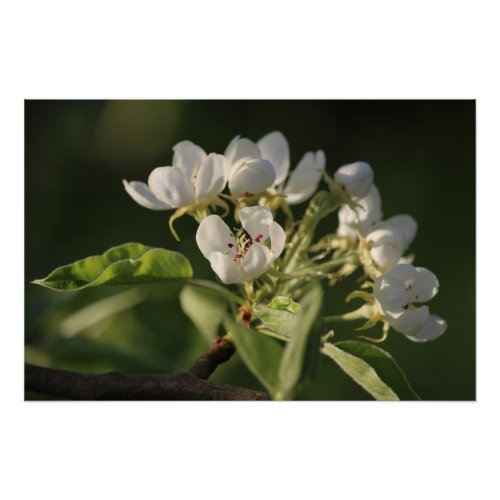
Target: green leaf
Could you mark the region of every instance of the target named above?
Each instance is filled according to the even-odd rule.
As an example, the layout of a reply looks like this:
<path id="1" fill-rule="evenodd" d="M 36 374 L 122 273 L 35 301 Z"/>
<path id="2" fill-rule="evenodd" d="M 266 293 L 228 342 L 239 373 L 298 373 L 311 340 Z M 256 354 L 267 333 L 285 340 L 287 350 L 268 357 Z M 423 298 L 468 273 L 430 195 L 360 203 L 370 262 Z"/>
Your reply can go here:
<path id="1" fill-rule="evenodd" d="M 188 278 L 192 277 L 192 268 L 190 263 L 182 254 L 159 248 L 153 248 L 137 243 L 128 243 L 109 249 L 101 256 L 92 256 L 58 268 L 44 278 L 32 282 L 58 291 L 75 291 L 91 287 L 107 285 L 124 285 L 167 282 L 173 279 Z"/>
<path id="2" fill-rule="evenodd" d="M 226 312 L 228 305 L 228 299 L 221 293 L 209 288 L 204 288 L 190 284 L 186 284 L 183 288 L 180 294 L 180 303 L 183 311 L 192 321 L 203 336 L 210 342 L 217 334 Z"/>
<path id="3" fill-rule="evenodd" d="M 318 316 L 321 307 L 322 299 L 322 293 L 320 285 L 312 287 L 301 302 L 301 307 L 292 334 L 292 338 L 285 348 L 279 371 L 280 391 L 280 397 L 283 399 L 292 399 L 295 394 L 297 386 L 303 376 L 308 347 L 313 340 L 311 335 L 314 323 Z"/>
<path id="4" fill-rule="evenodd" d="M 225 287 L 220 285 L 216 282 L 207 280 L 191 279 L 188 283 L 192 285 L 200 288 L 207 289 L 215 294 L 217 294 L 231 301 L 242 305 L 246 305 L 246 301 L 242 297 L 235 294 Z"/>
<path id="5" fill-rule="evenodd" d="M 390 387 L 393 392 L 396 393 L 400 400 L 419 400 L 418 396 L 410 385 L 403 371 L 391 355 L 379 347 L 369 343 L 356 341 L 340 341 L 334 345 L 345 352 L 362 359 L 372 367 L 383 382 Z"/>
<path id="6" fill-rule="evenodd" d="M 121 312 L 131 308 L 145 300 L 147 296 L 143 289 L 136 287 L 122 291 L 98 300 L 77 310 L 59 322 L 59 331 L 62 337 L 70 338 L 104 324 L 108 324 L 113 317 Z"/>
<path id="7" fill-rule="evenodd" d="M 288 342 L 291 338 L 281 333 L 279 333 L 266 327 L 262 325 L 260 325 L 256 327 L 256 331 L 270 337 L 275 338 L 279 340 L 284 342 Z"/>
<path id="8" fill-rule="evenodd" d="M 283 350 L 280 344 L 276 341 L 238 323 L 231 319 L 226 319 L 224 322 L 225 329 L 231 334 L 231 338 L 236 346 L 239 354 L 246 365 L 274 398 L 277 392 L 279 383 L 278 372 L 280 362 Z"/>
<path id="9" fill-rule="evenodd" d="M 340 368 L 358 384 L 377 400 L 414 400 L 419 399 L 409 384 L 403 372 L 391 356 L 380 348 L 371 344 L 355 341 L 344 341 L 334 344 L 326 342 L 320 351 L 337 363 Z"/>
<path id="10" fill-rule="evenodd" d="M 254 315 L 261 320 L 264 325 L 273 333 L 277 333 L 279 337 L 288 340 L 291 336 L 297 320 L 297 312 L 301 306 L 291 299 L 279 296 L 273 298 L 270 304 L 264 305 L 255 304 L 252 309 Z M 266 335 L 266 330 L 262 330 Z"/>

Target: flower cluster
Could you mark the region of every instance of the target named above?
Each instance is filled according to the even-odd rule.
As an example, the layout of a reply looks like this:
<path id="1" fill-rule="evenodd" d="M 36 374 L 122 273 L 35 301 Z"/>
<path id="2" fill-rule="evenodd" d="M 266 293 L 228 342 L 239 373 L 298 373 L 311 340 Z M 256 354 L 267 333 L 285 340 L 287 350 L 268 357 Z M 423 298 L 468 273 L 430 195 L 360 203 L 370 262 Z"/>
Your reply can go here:
<path id="1" fill-rule="evenodd" d="M 380 192 L 373 183 L 373 171 L 367 163 L 359 162 L 339 168 L 335 174 L 334 179 L 351 197 L 354 202 L 353 207 L 345 203 L 339 210 L 337 235 L 345 238 L 352 244 L 357 245 L 366 274 L 373 279 L 374 301 L 376 317 L 379 315 L 390 326 L 414 341 L 422 342 L 436 339 L 446 330 L 447 324 L 443 319 L 435 315 L 430 315 L 428 306 L 415 307 L 415 303 L 427 302 L 437 294 L 439 286 L 436 276 L 426 268 L 411 265 L 413 258 L 403 256 L 415 238 L 417 230 L 417 224 L 414 218 L 406 214 L 395 215 L 383 221 L 382 206 Z"/>
<path id="2" fill-rule="evenodd" d="M 293 172 L 289 176 L 290 158 L 288 142 L 281 132 L 275 131 L 264 136 L 256 143 L 248 139 L 237 136 L 230 142 L 223 154 L 207 153 L 199 146 L 187 140 L 176 144 L 173 148 L 174 153 L 171 166 L 156 167 L 151 173 L 147 184 L 139 181 L 123 181 L 124 186 L 129 195 L 141 206 L 155 210 L 169 210 L 179 208 L 198 209 L 217 204 L 217 198 L 224 190 L 227 185 L 232 196 L 236 198 L 249 198 L 266 192 L 285 195 L 289 205 L 298 204 L 310 198 L 317 188 L 325 169 L 326 161 L 324 151 L 306 152 Z"/>
<path id="3" fill-rule="evenodd" d="M 239 136 L 232 139 L 222 154 L 212 152 L 208 154 L 199 146 L 187 140 L 174 145 L 171 166 L 156 167 L 151 173 L 147 183 L 136 181 L 123 181 L 127 193 L 141 206 L 155 210 L 176 210 L 170 219 L 170 228 L 177 237 L 171 223 L 179 216 L 189 214 L 199 222 L 196 239 L 199 249 L 224 284 L 245 284 L 239 289 L 251 307 L 279 297 L 294 301 L 300 297 L 309 282 L 326 278 L 331 285 L 362 267 L 364 288 L 372 287 L 374 292 L 356 291 L 351 295 L 367 300 L 362 309 L 369 327 L 382 320 L 385 334 L 390 327 L 415 341 L 433 340 L 442 334 L 447 326 L 445 321 L 429 312 L 428 306 L 414 305 L 428 301 L 436 295 L 439 285 L 436 276 L 425 268 L 411 266 L 413 256 L 404 256 L 416 236 L 417 222 L 408 214 L 394 215 L 384 220 L 380 192 L 374 184 L 374 175 L 370 164 L 361 161 L 342 166 L 330 177 L 325 173 L 326 157 L 322 150 L 306 152 L 291 173 L 289 144 L 281 132 L 275 131 L 264 136 L 256 142 Z M 338 228 L 314 245 L 313 238 L 317 223 L 338 208 Z M 291 207 L 312 198 L 300 225 L 293 224 Z M 219 207 L 229 212 L 229 203 L 234 204 L 234 230 L 214 211 Z M 275 219 L 280 208 L 287 219 L 287 232 Z M 316 192 L 322 178 L 326 181 L 330 191 Z"/>

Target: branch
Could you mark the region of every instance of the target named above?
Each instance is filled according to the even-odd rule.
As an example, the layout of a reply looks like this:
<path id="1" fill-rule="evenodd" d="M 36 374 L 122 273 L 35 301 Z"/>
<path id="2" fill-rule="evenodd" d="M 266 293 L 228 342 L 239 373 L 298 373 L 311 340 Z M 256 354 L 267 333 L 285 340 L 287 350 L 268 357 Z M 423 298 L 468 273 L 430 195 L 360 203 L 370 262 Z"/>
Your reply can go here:
<path id="1" fill-rule="evenodd" d="M 228 339 L 218 338 L 207 352 L 197 359 L 189 371 L 175 374 L 146 374 L 124 373 L 87 374 L 25 364 L 25 389 L 28 390 L 76 400 L 270 400 L 269 394 L 227 384 L 217 383 L 206 380 L 220 364 L 228 360 L 236 350 L 234 346 Z"/>
<path id="2" fill-rule="evenodd" d="M 208 351 L 198 358 L 188 372 L 202 379 L 207 379 L 214 372 L 218 365 L 223 363 L 230 359 L 235 351 L 235 347 L 233 343 L 226 338 L 221 338 L 219 337 L 214 340 Z"/>

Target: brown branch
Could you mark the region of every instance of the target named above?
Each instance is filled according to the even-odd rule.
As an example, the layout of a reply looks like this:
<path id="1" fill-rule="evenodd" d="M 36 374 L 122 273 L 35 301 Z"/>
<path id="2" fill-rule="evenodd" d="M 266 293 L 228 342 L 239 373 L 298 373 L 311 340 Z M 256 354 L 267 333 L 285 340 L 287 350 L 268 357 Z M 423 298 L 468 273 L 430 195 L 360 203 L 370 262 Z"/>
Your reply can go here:
<path id="1" fill-rule="evenodd" d="M 216 339 L 208 351 L 195 361 L 191 369 L 187 372 L 171 374 L 148 374 L 122 373 L 88 374 L 29 365 L 25 364 L 25 390 L 33 391 L 75 400 L 270 400 L 269 394 L 227 384 L 217 383 L 206 380 L 220 364 L 228 360 L 236 350 L 234 346 L 227 338 Z"/>
<path id="2" fill-rule="evenodd" d="M 214 340 L 208 351 L 198 358 L 190 369 L 189 372 L 201 379 L 207 379 L 215 370 L 218 366 L 231 358 L 235 351 L 235 346 L 231 341 L 223 337 L 219 337 Z"/>

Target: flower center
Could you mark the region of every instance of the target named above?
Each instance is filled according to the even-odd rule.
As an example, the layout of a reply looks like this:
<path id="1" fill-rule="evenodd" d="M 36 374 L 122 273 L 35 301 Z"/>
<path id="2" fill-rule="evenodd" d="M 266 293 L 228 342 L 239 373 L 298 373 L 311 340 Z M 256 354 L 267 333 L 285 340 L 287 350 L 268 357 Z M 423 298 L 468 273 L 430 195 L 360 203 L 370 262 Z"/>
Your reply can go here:
<path id="1" fill-rule="evenodd" d="M 234 255 L 234 259 L 237 263 L 241 260 L 255 242 L 257 243 L 261 243 L 263 239 L 263 234 L 258 234 L 254 241 L 248 233 L 244 230 L 241 230 L 236 233 L 236 254 Z M 232 252 L 235 246 L 234 243 L 229 242 L 231 243 L 227 243 L 227 246 Z"/>

